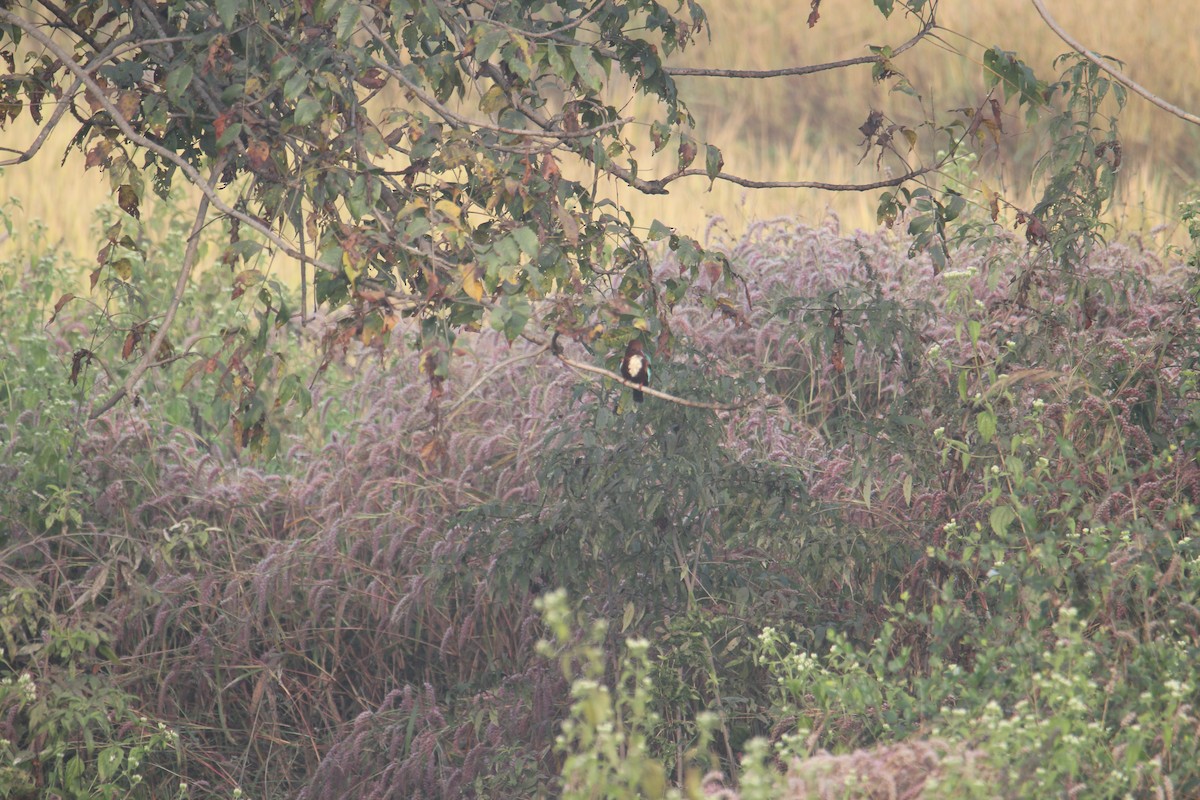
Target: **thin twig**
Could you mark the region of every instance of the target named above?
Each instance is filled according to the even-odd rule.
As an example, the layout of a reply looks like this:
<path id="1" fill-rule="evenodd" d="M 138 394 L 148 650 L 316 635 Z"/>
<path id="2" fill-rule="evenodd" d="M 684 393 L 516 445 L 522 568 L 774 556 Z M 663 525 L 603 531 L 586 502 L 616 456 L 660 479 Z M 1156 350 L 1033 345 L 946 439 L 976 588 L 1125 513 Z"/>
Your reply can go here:
<path id="1" fill-rule="evenodd" d="M 58 103 L 50 116 L 28 148 L 22 151 L 14 151 L 21 153 L 16 158 L 0 161 L 0 167 L 10 166 L 26 162 L 37 154 L 70 107 L 69 99 L 78 91 L 83 82 L 81 78 L 77 77 Z M 89 73 L 93 71 L 114 55 L 118 47 L 130 41 L 133 37 L 127 36 L 112 42 L 83 68 Z"/>
<path id="2" fill-rule="evenodd" d="M 505 127 L 463 117 L 441 103 L 405 75 L 402 70 L 387 62 L 375 60 L 374 65 L 398 80 L 424 104 L 449 122 L 458 126 L 488 131 L 508 135 L 558 139 L 560 140 L 586 138 L 601 132 L 633 122 L 633 118 L 620 118 L 591 128 L 574 131 L 569 131 L 562 129 L 547 128 L 542 130 Z M 364 22 L 364 27 L 380 44 L 389 57 L 397 63 L 402 63 L 402 59 L 375 25 L 370 22 Z"/>
<path id="3" fill-rule="evenodd" d="M 495 19 L 466 15 L 464 18 L 473 23 L 486 23 L 516 33 L 526 38 L 537 39 L 556 38 L 561 34 L 578 27 L 607 5 L 603 0 L 597 0 L 591 9 L 576 19 L 564 23 L 558 27 L 539 32 L 523 29 L 507 24 Z"/>
<path id="4" fill-rule="evenodd" d="M 727 181 L 744 187 L 757 189 L 766 188 L 813 189 L 832 191 L 866 191 L 893 186 L 896 186 L 940 168 L 942 163 L 932 166 L 912 170 L 898 177 L 864 184 L 840 184 L 811 181 L 762 181 L 749 179 L 723 172 L 717 174 L 713 179 Z M 702 169 L 688 169 L 679 171 L 659 180 L 664 183 L 683 177 L 708 175 L 707 171 Z"/>
<path id="5" fill-rule="evenodd" d="M 1074 50 L 1094 64 L 1124 86 L 1158 107 L 1190 123 L 1200 125 L 1200 117 L 1190 113 L 1164 100 L 1139 84 L 1114 67 L 1107 64 L 1095 53 L 1076 40 L 1051 17 L 1042 0 L 1032 0 L 1034 6 L 1049 28 Z"/>
<path id="6" fill-rule="evenodd" d="M 637 390 L 654 397 L 688 407 L 725 411 L 737 410 L 757 404 L 763 400 L 763 396 L 757 396 L 743 403 L 733 404 L 712 403 L 681 398 L 671 394 L 657 390 L 645 385 L 628 380 L 622 376 L 605 368 L 579 362 L 569 358 L 562 354 L 556 354 L 557 358 L 564 364 L 578 371 L 586 372 L 609 378 L 629 388 Z"/>
<path id="7" fill-rule="evenodd" d="M 33 24 L 6 10 L 0 8 L 0 20 L 18 27 L 49 50 L 72 72 L 80 79 L 99 105 L 105 110 L 125 137 L 134 143 L 161 156 L 177 166 L 217 209 L 227 216 L 240 220 L 254 230 L 260 233 L 283 252 L 299 260 L 303 258 L 298 249 L 284 239 L 270 227 L 251 215 L 233 208 L 220 197 L 214 186 L 205 180 L 194 166 L 173 151 L 138 133 L 124 118 L 90 74 L 61 47 Z M 327 272 L 337 274 L 341 272 L 341 267 L 328 264 L 316 258 L 310 258 L 306 261 Z"/>
<path id="8" fill-rule="evenodd" d="M 90 413 L 89 418 L 95 419 L 103 415 L 129 394 L 140 379 L 153 365 L 159 349 L 165 340 L 177 312 L 197 259 L 202 230 L 205 224 L 209 206 L 209 199 L 205 196 L 200 199 L 195 220 L 190 233 L 175 287 L 162 321 L 139 363 L 127 377 L 122 386 Z M 226 159 L 220 158 L 212 167 L 212 181 L 216 180 L 224 168 Z"/>
<path id="9" fill-rule="evenodd" d="M 859 65 L 882 63 L 885 56 L 874 54 L 821 64 L 765 70 L 751 70 L 681 67 L 663 67 L 662 71 L 670 76 L 763 79 L 778 77 L 802 76 Z M 936 26 L 932 13 L 929 18 L 912 38 L 890 52 L 892 58 L 911 48 L 930 33 Z"/>

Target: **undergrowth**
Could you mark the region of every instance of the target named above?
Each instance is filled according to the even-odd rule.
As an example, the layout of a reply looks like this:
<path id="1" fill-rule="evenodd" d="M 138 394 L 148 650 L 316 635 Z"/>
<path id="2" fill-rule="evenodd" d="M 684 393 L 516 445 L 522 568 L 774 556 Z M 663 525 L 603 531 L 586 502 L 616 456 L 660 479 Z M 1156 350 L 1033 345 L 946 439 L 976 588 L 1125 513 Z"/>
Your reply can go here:
<path id="1" fill-rule="evenodd" d="M 309 415 L 279 373 L 262 381 L 264 395 L 296 410 L 276 449 L 243 449 L 211 410 L 222 398 L 221 370 L 190 370 L 186 358 L 156 378 L 175 388 L 166 402 L 126 404 L 92 422 L 85 410 L 114 380 L 93 371 L 69 382 L 80 347 L 120 369 L 123 341 L 96 342 L 93 314 L 110 314 L 137 295 L 56 305 L 71 262 L 12 262 L 3 266 L 3 536 L 0 540 L 0 786 L 9 796 L 116 797 L 878 797 L 1189 796 L 1200 792 L 1200 720 L 1194 707 L 1200 646 L 1200 463 L 1196 273 L 1122 244 L 1099 248 L 1067 275 L 1024 244 L 996 234 L 984 248 L 958 250 L 940 275 L 896 233 L 842 235 L 833 219 L 820 228 L 777 219 L 723 244 L 742 282 L 697 286 L 671 319 L 678 345 L 655 356 L 654 388 L 737 407 L 719 412 L 654 401 L 635 406 L 619 388 L 573 374 L 547 355 L 485 335 L 465 337 L 445 394 L 431 391 L 404 336 L 385 354 L 352 349 L 315 383 Z M 192 336 L 213 336 L 256 322 L 209 314 L 224 278 L 214 273 L 189 296 Z M 267 331 L 281 363 L 317 365 L 307 328 L 282 324 Z M 143 251 L 169 261 L 179 233 Z"/>

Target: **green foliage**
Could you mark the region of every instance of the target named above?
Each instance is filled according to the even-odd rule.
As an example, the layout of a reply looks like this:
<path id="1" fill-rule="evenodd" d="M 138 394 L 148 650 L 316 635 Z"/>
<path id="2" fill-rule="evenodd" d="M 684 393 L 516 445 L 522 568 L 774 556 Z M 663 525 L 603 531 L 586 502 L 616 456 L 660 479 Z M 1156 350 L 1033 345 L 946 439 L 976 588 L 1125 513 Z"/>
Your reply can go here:
<path id="1" fill-rule="evenodd" d="M 1059 80 L 1048 88 L 1065 98 L 1064 108 L 1049 121 L 1048 131 L 1052 145 L 1035 165 L 1034 180 L 1044 180 L 1045 188 L 1042 197 L 1032 210 L 1032 217 L 1042 226 L 1027 228 L 1027 237 L 1038 243 L 1047 243 L 1056 262 L 1068 268 L 1078 267 L 1101 235 L 1100 214 L 1112 198 L 1123 157 L 1116 118 L 1126 101 L 1126 88 L 1111 79 L 1095 64 L 1082 56 L 1071 54 L 1059 58 L 1055 65 L 1065 68 Z M 1111 93 L 1113 108 L 1108 108 L 1105 103 Z"/>
<path id="2" fill-rule="evenodd" d="M 605 94 L 616 68 L 658 106 L 657 139 L 686 138 L 693 121 L 662 61 L 693 43 L 707 19 L 694 0 L 669 8 L 653 0 L 616 3 L 504 3 L 481 18 L 470 5 L 343 1 L 312 4 L 224 0 L 211 9 L 174 1 L 152 9 L 88 0 L 59 14 L 54 26 L 74 52 L 30 58 L 29 70 L 5 81 L 6 113 L 41 121 L 44 96 L 64 94 L 87 63 L 99 83 L 85 86 L 91 106 L 72 144 L 87 153 L 87 166 L 106 170 L 127 223 L 139 218 L 150 188 L 164 197 L 180 170 L 199 183 L 204 168 L 219 167 L 208 188 L 229 187 L 231 224 L 220 260 L 231 267 L 253 259 L 266 243 L 241 237 L 246 226 L 275 237 L 275 244 L 316 266 L 315 302 L 351 310 L 334 341 L 385 339 L 401 314 L 420 319 L 425 343 L 443 353 L 458 331 L 494 328 L 514 340 L 527 328 L 537 300 L 566 295 L 572 300 L 545 308 L 539 322 L 548 329 L 583 330 L 620 307 L 626 325 L 665 312 L 653 285 L 637 276 L 649 267 L 638 230 L 628 214 L 596 196 L 595 180 L 571 178 L 559 165 L 580 164 L 647 192 L 665 193 L 663 186 L 640 179 L 626 120 Z M 266 420 L 276 409 L 252 388 L 227 391 L 225 408 L 243 438 L 269 451 L 279 445 Z M 294 307 L 249 264 L 234 280 L 234 298 L 255 289 L 262 320 L 287 321 Z M 103 277 L 128 282 L 147 254 L 111 228 L 99 257 Z M 0 12 L 0 48 L 44 36 L 44 25 Z M 244 386 L 256 386 L 274 358 L 261 343 L 235 356 L 245 365 Z M 693 253 L 681 281 L 694 279 L 701 249 L 690 237 L 675 236 L 671 247 Z M 706 172 L 712 179 L 722 166 L 720 150 L 706 145 Z M 612 274 L 627 275 L 618 296 L 606 291 Z M 429 377 L 444 377 L 445 363 L 431 367 Z"/>
<path id="3" fill-rule="evenodd" d="M 162 722 L 155 722 L 138 713 L 139 699 L 118 689 L 104 666 L 113 660 L 110 637 L 88 623 L 77 626 L 45 606 L 46 597 L 30 590 L 14 588 L 0 598 L 0 757 L 0 794 L 14 799 L 53 796 L 65 798 L 151 798 L 177 747 L 178 734 Z"/>
<path id="4" fill-rule="evenodd" d="M 79 396 L 65 389 L 62 353 L 43 328 L 51 315 L 56 293 L 71 282 L 71 269 L 49 248 L 33 258 L 16 257 L 0 264 L 0 317 L 6 321 L 0 329 L 0 418 L 4 434 L 0 439 L 0 475 L 8 489 L 9 501 L 0 508 L 0 546 L 12 530 L 31 529 L 42 531 L 78 523 L 80 514 L 72 454 L 78 430 Z M 8 215 L 0 209 L 0 216 L 7 228 L 12 226 Z"/>
<path id="5" fill-rule="evenodd" d="M 556 743 L 563 756 L 561 773 L 563 798 L 702 798 L 700 769 L 691 761 L 706 759 L 718 721 L 715 714 L 698 715 L 698 740 L 685 756 L 688 766 L 680 765 L 683 787 L 672 787 L 662 761 L 655 757 L 653 742 L 661 719 L 654 709 L 655 696 L 650 657 L 651 643 L 643 638 L 628 638 L 611 684 L 605 679 L 609 660 L 604 647 L 607 627 L 602 621 L 589 623 L 571 611 L 565 591 L 559 590 L 543 596 L 537 603 L 552 639 L 540 641 L 538 649 L 543 657 L 556 659 L 570 685 L 571 707 Z M 581 642 L 579 631 L 586 626 Z"/>

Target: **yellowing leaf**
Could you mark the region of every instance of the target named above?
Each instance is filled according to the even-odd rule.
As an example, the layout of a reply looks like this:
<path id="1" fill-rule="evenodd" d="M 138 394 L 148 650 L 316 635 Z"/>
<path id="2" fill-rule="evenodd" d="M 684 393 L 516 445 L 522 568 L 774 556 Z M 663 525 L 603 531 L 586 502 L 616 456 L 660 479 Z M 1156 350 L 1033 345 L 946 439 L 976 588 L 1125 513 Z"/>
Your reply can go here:
<path id="1" fill-rule="evenodd" d="M 461 216 L 461 210 L 458 205 L 449 200 L 441 199 L 435 205 L 435 209 L 440 213 L 449 218 L 458 221 Z"/>
<path id="2" fill-rule="evenodd" d="M 361 267 L 355 263 L 348 252 L 343 252 L 342 261 L 343 269 L 352 287 L 357 284 L 357 279 L 361 273 Z"/>
<path id="3" fill-rule="evenodd" d="M 478 302 L 482 300 L 484 289 L 484 285 L 480 280 L 478 274 L 478 266 L 473 262 L 467 262 L 460 265 L 460 269 L 462 274 L 464 292 L 474 300 Z"/>
<path id="4" fill-rule="evenodd" d="M 121 92 L 118 96 L 115 104 L 118 111 L 123 118 L 127 121 L 131 121 L 136 117 L 141 105 L 141 97 L 139 93 L 131 90 Z"/>
<path id="5" fill-rule="evenodd" d="M 484 95 L 481 100 L 479 106 L 480 110 L 488 115 L 496 113 L 510 105 L 508 97 L 503 88 L 497 85 L 493 85 Z"/>
<path id="6" fill-rule="evenodd" d="M 132 277 L 132 262 L 127 258 L 121 258 L 111 263 L 112 269 L 121 280 L 128 283 Z"/>

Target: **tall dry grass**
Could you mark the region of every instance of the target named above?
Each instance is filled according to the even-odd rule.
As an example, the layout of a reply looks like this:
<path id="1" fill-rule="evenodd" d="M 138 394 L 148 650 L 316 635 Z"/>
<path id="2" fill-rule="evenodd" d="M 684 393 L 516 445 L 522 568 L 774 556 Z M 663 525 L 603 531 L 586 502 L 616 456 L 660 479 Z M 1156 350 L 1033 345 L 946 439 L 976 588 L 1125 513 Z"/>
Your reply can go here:
<path id="1" fill-rule="evenodd" d="M 762 179 L 862 182 L 880 178 L 871 157 L 861 160 L 859 127 L 872 107 L 900 115 L 907 104 L 871 82 L 869 67 L 860 67 L 807 77 L 736 81 L 681 77 L 681 88 L 697 118 L 701 136 L 723 149 L 727 171 Z M 898 13 L 885 23 L 870 0 L 846 4 L 825 3 L 817 27 L 806 27 L 807 5 L 779 0 L 708 0 L 712 40 L 679 56 L 671 63 L 758 69 L 816 63 L 866 54 L 868 44 L 899 44 L 912 33 L 913 21 Z M 897 63 L 923 92 L 926 107 L 940 111 L 978 102 L 985 86 L 979 61 L 983 49 L 995 45 L 1017 52 L 1045 76 L 1053 75 L 1052 60 L 1068 48 L 1043 24 L 1028 0 L 995 0 L 985 4 L 943 0 L 938 38 L 904 54 Z M 1084 4 L 1058 1 L 1050 11 L 1082 42 L 1125 61 L 1128 73 L 1164 98 L 1193 111 L 1200 109 L 1200 88 L 1192 78 L 1200 64 L 1200 15 L 1189 13 L 1187 0 L 1097 0 Z M 813 223 L 833 210 L 848 228 L 873 228 L 878 192 L 840 193 L 806 190 L 749 190 L 722 182 L 710 189 L 703 178 L 675 184 L 668 196 L 645 196 L 610 183 L 605 190 L 647 224 L 656 218 L 691 234 L 702 232 L 711 216 L 721 216 L 734 236 L 755 219 L 794 214 Z M 1144 236 L 1164 225 L 1163 238 L 1174 236 L 1173 210 L 1183 192 L 1200 183 L 1200 131 L 1134 97 L 1122 119 L 1126 160 L 1124 183 L 1112 218 L 1124 232 Z M 83 255 L 94 249 L 93 210 L 112 199 L 104 175 L 82 172 L 82 155 L 73 153 L 59 166 L 70 133 L 58 130 L 34 162 L 0 170 L 0 199 L 18 197 L 22 210 L 11 209 L 15 232 L 0 248 L 29 245 L 32 220 L 43 220 L 50 230 L 49 242 Z M 3 130 L 5 147 L 24 147 L 37 133 L 25 117 Z M 1030 167 L 1024 163 L 1002 181 L 1002 190 L 1020 199 L 1030 196 L 1017 176 Z M 659 173 L 673 168 L 673 147 L 652 162 Z M 651 119 L 651 108 L 630 106 L 640 118 Z M 1014 160 L 1026 156 L 1018 144 Z M 648 156 L 647 144 L 636 155 Z"/>

